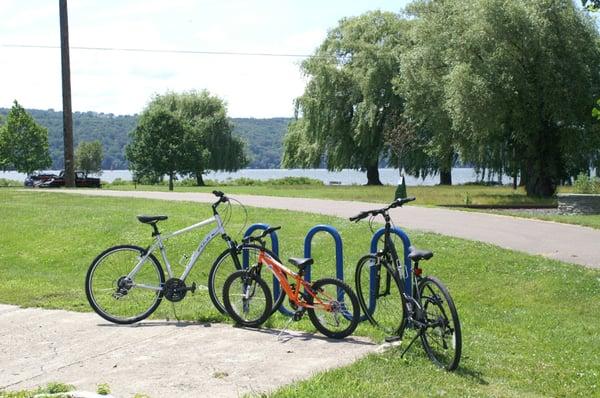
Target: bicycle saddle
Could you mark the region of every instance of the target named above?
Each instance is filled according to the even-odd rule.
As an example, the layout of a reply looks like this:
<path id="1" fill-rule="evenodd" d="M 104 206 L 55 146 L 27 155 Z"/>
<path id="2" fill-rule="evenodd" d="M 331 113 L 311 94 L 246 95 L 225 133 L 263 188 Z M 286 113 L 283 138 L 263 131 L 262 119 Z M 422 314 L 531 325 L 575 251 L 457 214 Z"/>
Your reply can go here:
<path id="1" fill-rule="evenodd" d="M 433 257 L 433 252 L 425 250 L 421 250 L 414 247 L 415 246 L 410 246 L 409 249 L 410 253 L 409 251 L 408 257 L 413 261 L 427 260 Z"/>
<path id="2" fill-rule="evenodd" d="M 298 267 L 299 270 L 304 271 L 306 267 L 312 265 L 315 261 L 311 258 L 289 258 L 289 262 L 297 267 Z"/>
<path id="3" fill-rule="evenodd" d="M 154 224 L 158 222 L 159 221 L 168 219 L 168 216 L 163 215 L 153 216 L 149 216 L 139 215 L 137 217 L 140 222 L 146 224 Z"/>

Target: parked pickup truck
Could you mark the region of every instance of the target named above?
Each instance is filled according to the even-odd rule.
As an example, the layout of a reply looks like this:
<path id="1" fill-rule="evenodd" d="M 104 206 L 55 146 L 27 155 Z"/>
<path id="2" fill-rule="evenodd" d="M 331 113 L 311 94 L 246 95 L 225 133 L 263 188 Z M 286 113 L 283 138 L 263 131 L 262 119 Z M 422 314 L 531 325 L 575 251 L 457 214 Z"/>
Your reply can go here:
<path id="1" fill-rule="evenodd" d="M 56 174 L 45 174 L 39 173 L 41 174 L 34 174 L 28 175 L 24 182 L 24 186 L 27 187 L 37 187 L 44 182 L 45 182 L 58 177 Z"/>
<path id="2" fill-rule="evenodd" d="M 101 183 L 99 178 L 87 177 L 86 173 L 79 171 L 75 171 L 75 183 L 76 187 L 101 188 Z M 39 186 L 40 188 L 59 187 L 64 187 L 65 185 L 64 171 L 61 171 L 59 175 L 53 178 L 43 182 Z"/>

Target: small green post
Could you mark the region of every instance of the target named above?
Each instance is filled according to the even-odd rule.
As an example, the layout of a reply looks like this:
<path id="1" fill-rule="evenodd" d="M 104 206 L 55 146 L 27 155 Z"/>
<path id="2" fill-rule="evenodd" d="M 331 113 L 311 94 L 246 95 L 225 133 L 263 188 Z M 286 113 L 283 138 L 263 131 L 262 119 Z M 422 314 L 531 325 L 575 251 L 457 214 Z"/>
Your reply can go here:
<path id="1" fill-rule="evenodd" d="M 402 175 L 400 179 L 399 183 L 395 192 L 395 198 L 393 199 L 406 198 L 407 194 L 405 180 L 404 176 Z"/>

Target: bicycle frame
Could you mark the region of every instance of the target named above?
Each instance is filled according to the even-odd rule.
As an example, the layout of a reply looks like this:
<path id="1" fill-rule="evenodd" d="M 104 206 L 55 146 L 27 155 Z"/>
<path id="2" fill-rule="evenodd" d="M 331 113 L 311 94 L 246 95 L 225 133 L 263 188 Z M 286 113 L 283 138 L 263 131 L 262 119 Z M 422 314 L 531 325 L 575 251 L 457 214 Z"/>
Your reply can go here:
<path id="1" fill-rule="evenodd" d="M 311 308 L 322 307 L 327 311 L 332 311 L 331 304 L 326 304 L 316 296 L 310 285 L 310 283 L 306 282 L 300 274 L 292 271 L 268 255 L 264 250 L 259 251 L 258 264 L 265 264 L 277 279 L 288 297 L 297 305 L 304 308 Z M 304 287 L 305 292 L 311 296 L 317 301 L 311 305 L 300 299 L 300 286 Z M 288 281 L 286 276 L 290 276 L 294 279 L 297 288 L 294 291 Z"/>
<path id="2" fill-rule="evenodd" d="M 146 250 L 146 254 L 142 257 L 127 277 L 133 281 L 135 276 L 149 256 L 158 249 L 165 264 L 169 278 L 173 278 L 173 274 L 171 265 L 168 259 L 164 242 L 171 238 L 216 222 L 217 226 L 207 233 L 191 256 L 180 278 L 184 282 L 197 261 L 207 246 L 215 237 L 219 235 L 223 236 L 230 248 L 234 248 L 235 244 L 227 237 L 220 214 L 216 213 L 212 217 L 182 229 L 173 232 L 163 237 L 160 233 L 155 235 L 155 242 Z M 160 291 L 164 288 L 162 286 L 158 287 L 139 284 L 134 284 L 135 287 Z"/>

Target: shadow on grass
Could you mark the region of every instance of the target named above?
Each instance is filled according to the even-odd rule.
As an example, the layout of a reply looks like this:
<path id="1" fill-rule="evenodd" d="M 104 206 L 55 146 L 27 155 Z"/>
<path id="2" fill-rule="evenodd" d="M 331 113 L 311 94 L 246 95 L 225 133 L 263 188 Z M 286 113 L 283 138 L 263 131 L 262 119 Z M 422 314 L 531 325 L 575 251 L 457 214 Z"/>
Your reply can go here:
<path id="1" fill-rule="evenodd" d="M 479 371 L 474 370 L 464 366 L 459 365 L 459 367 L 453 372 L 461 377 L 469 380 L 480 385 L 489 385 L 489 382 L 483 378 L 483 374 Z"/>

